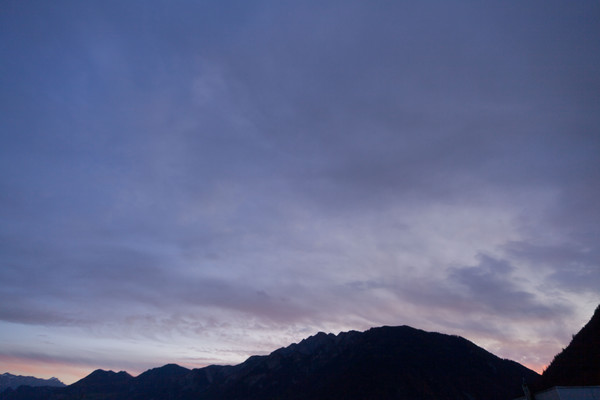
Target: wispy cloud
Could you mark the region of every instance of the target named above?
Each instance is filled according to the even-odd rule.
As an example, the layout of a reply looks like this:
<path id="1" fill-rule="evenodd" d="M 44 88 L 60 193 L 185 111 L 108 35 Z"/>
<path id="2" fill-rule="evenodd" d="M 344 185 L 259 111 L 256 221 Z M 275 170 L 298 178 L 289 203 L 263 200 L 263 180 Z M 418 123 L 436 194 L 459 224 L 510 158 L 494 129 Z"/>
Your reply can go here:
<path id="1" fill-rule="evenodd" d="M 460 334 L 520 360 L 542 365 L 597 306 L 600 274 L 597 239 L 600 216 L 597 208 L 600 143 L 598 136 L 600 79 L 598 5 L 476 4 L 370 4 L 350 2 L 288 4 L 266 1 L 243 4 L 162 4 L 134 1 L 120 4 L 95 2 L 54 5 L 11 2 L 0 18 L 0 87 L 0 325 L 0 354 L 17 357 L 56 357 L 55 349 L 74 364 L 84 342 L 103 365 L 126 363 L 124 358 L 109 359 L 125 343 L 135 343 L 129 359 L 141 357 L 136 369 L 155 361 L 202 360 L 236 362 L 256 351 L 267 352 L 320 330 L 333 331 L 402 324 Z M 55 345 L 43 345 L 31 336 L 33 331 L 44 331 Z M 9 352 L 17 337 L 32 337 L 17 353 Z"/>

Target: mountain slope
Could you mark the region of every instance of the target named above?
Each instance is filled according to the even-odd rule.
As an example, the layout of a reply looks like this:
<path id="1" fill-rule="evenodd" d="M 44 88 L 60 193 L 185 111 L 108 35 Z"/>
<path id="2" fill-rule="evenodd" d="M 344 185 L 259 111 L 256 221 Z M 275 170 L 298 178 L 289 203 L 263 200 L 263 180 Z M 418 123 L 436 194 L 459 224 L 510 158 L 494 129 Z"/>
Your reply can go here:
<path id="1" fill-rule="evenodd" d="M 534 382 L 540 377 L 536 373 L 512 361 L 501 359 L 463 338 L 424 331 L 405 326 L 374 328 L 362 333 L 353 331 L 337 335 L 320 333 L 295 344 L 277 350 L 266 356 L 254 356 L 237 366 L 213 366 L 191 370 L 172 364 L 150 370 L 135 378 L 124 372 L 96 371 L 70 387 L 44 392 L 43 396 L 31 391 L 18 390 L 3 393 L 3 400 L 39 399 L 54 400 L 66 400 L 84 398 L 102 400 L 124 399 L 133 400 L 189 400 L 207 400 L 302 399 L 306 400 L 343 398 L 347 400 L 362 399 L 458 399 L 473 400 L 480 399 L 503 400 L 521 395 L 520 385 L 524 377 L 529 382 Z"/>
<path id="2" fill-rule="evenodd" d="M 329 398 L 360 399 L 402 399 L 406 398 L 439 399 L 504 399 L 519 396 L 521 379 L 536 380 L 537 374 L 514 362 L 500 359 L 463 338 L 435 333 L 430 333 L 405 326 L 375 328 L 363 333 L 349 332 L 338 335 L 320 333 L 297 344 L 275 351 L 268 356 L 252 358 L 239 366 L 221 383 L 213 386 L 210 394 L 203 398 L 252 399 L 322 399 Z"/>
<path id="3" fill-rule="evenodd" d="M 555 356 L 554 360 L 543 373 L 541 383 L 539 389 L 545 389 L 554 386 L 579 386 L 600 385 L 600 304 L 596 309 L 594 314 L 590 320 L 573 338 L 571 342 L 562 352 Z"/>

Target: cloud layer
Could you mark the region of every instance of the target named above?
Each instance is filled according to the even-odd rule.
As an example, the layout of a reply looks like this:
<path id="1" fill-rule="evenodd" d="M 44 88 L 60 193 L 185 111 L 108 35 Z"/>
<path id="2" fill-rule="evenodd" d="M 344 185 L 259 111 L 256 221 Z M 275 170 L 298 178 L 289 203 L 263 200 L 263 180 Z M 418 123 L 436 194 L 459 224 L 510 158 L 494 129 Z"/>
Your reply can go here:
<path id="1" fill-rule="evenodd" d="M 146 2 L 63 2 L 56 4 L 9 1 L 0 17 L 0 137 L 0 338 L 0 365 L 7 370 L 17 364 L 2 360 L 55 360 L 67 365 L 139 370 L 168 361 L 194 366 L 217 362 L 238 362 L 248 355 L 268 351 L 316 332 L 405 324 L 462 335 L 501 355 L 538 368 L 549 362 L 598 305 L 600 280 L 599 222 L 600 142 L 600 5 L 569 2 L 426 4 L 343 2 L 289 4 L 268 1 L 201 4 Z"/>

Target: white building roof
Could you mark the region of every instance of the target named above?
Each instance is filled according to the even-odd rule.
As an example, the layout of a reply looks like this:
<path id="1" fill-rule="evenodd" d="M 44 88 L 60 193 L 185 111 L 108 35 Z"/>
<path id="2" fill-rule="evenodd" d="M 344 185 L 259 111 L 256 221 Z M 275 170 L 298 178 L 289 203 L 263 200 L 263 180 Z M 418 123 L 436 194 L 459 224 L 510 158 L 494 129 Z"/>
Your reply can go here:
<path id="1" fill-rule="evenodd" d="M 600 400 L 600 386 L 556 386 L 541 392 L 538 392 L 533 396 L 534 400 Z M 514 400 L 526 400 L 524 396 Z"/>

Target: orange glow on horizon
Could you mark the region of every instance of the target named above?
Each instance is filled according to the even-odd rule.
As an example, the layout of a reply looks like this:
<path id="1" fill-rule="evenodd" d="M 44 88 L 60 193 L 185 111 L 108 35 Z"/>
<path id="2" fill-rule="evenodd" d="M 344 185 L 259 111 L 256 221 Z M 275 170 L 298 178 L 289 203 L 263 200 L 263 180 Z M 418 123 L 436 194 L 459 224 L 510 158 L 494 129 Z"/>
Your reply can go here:
<path id="1" fill-rule="evenodd" d="M 547 365 L 545 364 L 522 364 L 526 367 L 536 372 L 541 375 L 543 372 L 547 367 Z"/>
<path id="2" fill-rule="evenodd" d="M 67 385 L 71 384 L 90 374 L 94 369 L 86 367 L 54 361 L 34 360 L 18 357 L 0 355 L 0 371 L 10 373 L 14 375 L 33 376 L 39 378 L 48 379 L 54 376 Z"/>
<path id="3" fill-rule="evenodd" d="M 69 385 L 87 376 L 97 368 L 84 366 L 75 364 L 69 364 L 64 362 L 48 360 L 34 360 L 20 357 L 0 355 L 0 373 L 7 372 L 14 375 L 33 376 L 38 378 L 47 379 L 54 377 L 58 378 L 62 382 Z M 533 363 L 521 363 L 526 367 L 536 372 L 541 375 L 547 367 L 547 364 Z M 189 365 L 178 364 L 188 368 L 201 368 L 207 365 Z M 127 371 L 131 374 L 133 372 Z"/>

